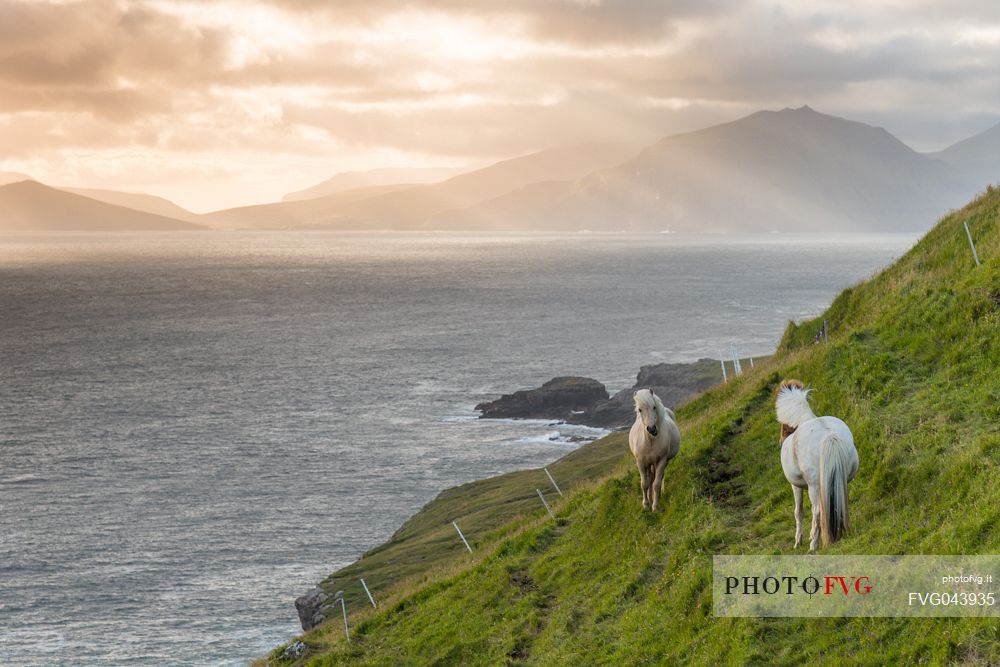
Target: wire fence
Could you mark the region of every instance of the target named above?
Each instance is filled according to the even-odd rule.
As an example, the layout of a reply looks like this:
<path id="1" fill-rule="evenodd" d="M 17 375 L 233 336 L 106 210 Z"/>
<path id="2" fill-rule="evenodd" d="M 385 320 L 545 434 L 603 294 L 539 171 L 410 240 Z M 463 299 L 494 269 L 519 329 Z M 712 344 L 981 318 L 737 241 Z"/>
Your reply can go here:
<path id="1" fill-rule="evenodd" d="M 744 373 L 743 358 L 749 363 L 750 368 L 754 368 L 754 357 L 741 358 L 736 344 L 732 343 L 729 350 L 729 354 L 720 354 L 720 362 L 722 370 L 723 382 L 727 381 L 729 375 L 727 365 L 731 367 L 733 376 L 738 377 Z M 463 548 L 470 554 L 475 554 L 474 539 L 470 542 L 470 537 L 463 531 L 458 522 L 462 517 L 458 517 L 450 522 Z M 545 509 L 551 520 L 557 520 L 557 515 L 552 506 L 546 499 L 546 494 L 537 486 L 534 490 L 540 502 L 541 506 Z M 554 476 L 547 466 L 541 468 L 551 486 L 552 491 L 561 498 L 565 497 L 562 489 Z M 357 579 L 373 609 L 378 607 L 373 592 L 363 577 Z M 339 599 L 343 612 L 345 638 L 350 642 L 350 635 L 345 598 L 343 594 Z"/>
<path id="2" fill-rule="evenodd" d="M 741 377 L 744 372 L 742 361 L 736 344 L 731 342 L 728 356 L 725 352 L 720 352 L 719 359 L 721 367 L 723 384 L 727 382 L 730 374 L 727 364 L 731 367 L 733 377 Z M 963 224 L 976 267 L 982 266 L 967 219 Z M 829 322 L 825 318 L 814 336 L 814 343 L 827 343 L 829 339 Z M 468 554 L 474 554 L 473 546 L 454 519 L 451 523 Z M 534 489 L 542 505 L 552 520 L 556 520 L 556 515 L 541 489 Z M 343 594 L 339 599 L 343 615 L 345 638 L 350 642 L 350 631 L 348 621 L 347 607 Z M 562 498 L 564 494 L 556 480 L 546 466 L 542 469 L 555 492 Z M 364 578 L 358 579 L 373 609 L 377 607 L 376 601 Z M 929 516 L 924 516 L 922 524 L 916 521 L 912 522 L 915 527 L 944 522 L 940 511 L 936 520 Z M 753 356 L 746 357 L 751 369 L 755 367 Z M 910 527 L 904 520 L 900 527 L 907 531 Z M 894 518 L 894 526 L 900 522 Z"/>
<path id="3" fill-rule="evenodd" d="M 345 639 L 350 642 L 351 638 L 348 620 L 347 606 L 343 590 L 339 597 L 332 604 L 340 603 L 343 618 Z M 469 554 L 475 553 L 473 547 L 455 519 L 451 522 L 462 544 Z M 556 520 L 556 515 L 541 489 L 535 488 L 536 493 L 542 505 L 552 520 Z M 372 592 L 364 578 L 357 578 L 359 583 L 373 608 L 377 608 L 377 604 Z M 561 497 L 565 497 L 554 477 L 547 467 L 543 467 L 542 469 L 556 492 Z"/>

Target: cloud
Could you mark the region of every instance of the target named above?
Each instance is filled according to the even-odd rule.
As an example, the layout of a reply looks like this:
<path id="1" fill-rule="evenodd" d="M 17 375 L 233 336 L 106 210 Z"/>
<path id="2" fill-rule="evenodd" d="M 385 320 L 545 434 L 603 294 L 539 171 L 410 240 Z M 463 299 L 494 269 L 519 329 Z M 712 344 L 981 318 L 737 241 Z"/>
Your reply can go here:
<path id="1" fill-rule="evenodd" d="M 444 14 L 458 18 L 472 16 L 485 19 L 495 26 L 502 26 L 504 22 L 520 24 L 525 27 L 529 37 L 536 40 L 564 42 L 589 46 L 613 43 L 634 44 L 659 39 L 670 33 L 673 22 L 680 19 L 720 14 L 728 10 L 733 3 L 717 0 L 676 0 L 672 2 L 657 0 L 425 0 L 410 5 L 426 12 Z M 401 3 L 390 0 L 350 0 L 334 3 L 317 0 L 270 0 L 273 6 L 311 14 L 320 13 L 336 19 L 374 26 L 387 15 L 399 10 Z"/>
<path id="2" fill-rule="evenodd" d="M 730 119 L 757 109 L 809 104 L 818 109 L 884 125 L 920 148 L 934 148 L 981 128 L 999 114 L 1000 7 L 996 3 L 878 0 L 852 6 L 837 2 L 598 0 L 425 0 L 409 3 L 381 0 L 269 0 L 258 2 L 227 0 L 79 0 L 64 2 L 0 0 L 0 168 L 23 170 L 30 165 L 64 181 L 82 172 L 88 153 L 103 181 L 113 176 L 110 155 L 145 155 L 151 165 L 211 163 L 218 180 L 241 174 L 263 179 L 243 189 L 255 197 L 278 197 L 291 168 L 306 181 L 319 181 L 340 169 L 377 167 L 387 158 L 397 165 L 477 163 L 555 145 L 600 139 L 640 142 Z M 217 193 L 239 189 L 208 177 L 194 208 L 228 204 Z"/>

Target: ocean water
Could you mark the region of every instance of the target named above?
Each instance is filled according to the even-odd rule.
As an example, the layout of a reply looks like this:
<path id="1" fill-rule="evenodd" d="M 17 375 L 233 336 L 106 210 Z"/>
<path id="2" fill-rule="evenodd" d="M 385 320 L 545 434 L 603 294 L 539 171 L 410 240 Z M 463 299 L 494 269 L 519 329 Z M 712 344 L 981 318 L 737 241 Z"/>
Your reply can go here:
<path id="1" fill-rule="evenodd" d="M 243 665 L 294 635 L 299 628 L 293 599 L 389 536 L 399 524 L 443 489 L 472 479 L 549 462 L 578 445 L 572 436 L 595 437 L 600 431 L 551 423 L 475 420 L 474 404 L 566 373 L 596 377 L 613 392 L 632 383 L 640 364 L 715 356 L 735 344 L 744 356 L 771 352 L 788 321 L 815 315 L 843 288 L 872 274 L 911 247 L 915 236 L 759 237 L 652 235 L 232 234 L 0 236 L 0 665 Z"/>

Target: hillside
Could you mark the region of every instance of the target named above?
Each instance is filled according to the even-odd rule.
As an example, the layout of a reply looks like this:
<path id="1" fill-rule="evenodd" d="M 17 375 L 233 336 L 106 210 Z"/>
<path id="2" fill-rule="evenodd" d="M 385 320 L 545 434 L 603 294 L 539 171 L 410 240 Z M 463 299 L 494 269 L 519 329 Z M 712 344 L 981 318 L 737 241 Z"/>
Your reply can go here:
<path id="1" fill-rule="evenodd" d="M 323 197 L 277 203 L 254 205 L 221 210 L 201 215 L 199 220 L 208 226 L 221 229 L 238 229 L 277 230 L 319 228 L 336 219 L 337 212 L 346 206 L 385 194 L 413 187 L 411 183 L 398 183 L 389 185 L 361 187 L 342 191 Z"/>
<path id="2" fill-rule="evenodd" d="M 634 154 L 635 148 L 627 146 L 595 143 L 543 151 L 507 160 L 433 184 L 394 184 L 349 190 L 321 198 L 229 210 L 207 214 L 204 218 L 206 224 L 223 225 L 232 228 L 291 228 L 295 227 L 337 229 L 427 229 L 432 216 L 448 210 L 466 208 L 535 182 L 557 179 L 577 179 L 596 170 L 618 164 Z"/>
<path id="3" fill-rule="evenodd" d="M 1 186 L 26 180 L 31 180 L 31 176 L 16 172 L 6 172 L 0 171 L 0 186 Z"/>
<path id="4" fill-rule="evenodd" d="M 970 191 L 958 174 L 940 159 L 916 153 L 883 129 L 801 108 L 758 112 L 736 121 L 663 139 L 620 166 L 597 172 L 579 180 L 532 184 L 475 207 L 438 216 L 436 226 L 448 227 L 474 226 L 494 229 L 512 225 L 520 229 L 675 231 L 739 232 L 796 231 L 923 231 L 929 221 L 967 200 Z"/>
<path id="5" fill-rule="evenodd" d="M 110 204 L 76 194 L 60 190 L 29 180 L 11 184 L 0 187 L 0 232 L 63 232 L 94 231 L 173 231 L 203 229 L 200 225 Z"/>
<path id="6" fill-rule="evenodd" d="M 454 168 L 381 168 L 364 171 L 354 171 L 342 172 L 309 188 L 289 193 L 282 197 L 282 202 L 298 201 L 323 197 L 358 188 L 390 185 L 402 183 L 422 184 L 438 182 L 457 175 L 464 170 Z"/>
<path id="7" fill-rule="evenodd" d="M 990 185 L 1000 183 L 1000 123 L 978 134 L 954 144 L 932 156 L 954 167 L 973 191 L 979 191 Z"/>
<path id="8" fill-rule="evenodd" d="M 789 326 L 774 358 L 690 402 L 678 412 L 684 440 L 680 456 L 667 470 L 663 510 L 656 515 L 640 512 L 637 476 L 621 432 L 581 448 L 550 468 L 568 492 L 560 501 L 535 470 L 477 482 L 446 492 L 414 518 L 388 544 L 323 582 L 327 591 L 345 590 L 353 639 L 346 643 L 339 615 L 302 636 L 303 644 L 275 649 L 267 663 L 323 665 L 670 664 L 996 664 L 1000 659 L 1000 632 L 994 619 L 724 619 L 711 616 L 711 555 L 716 554 L 793 554 L 792 497 L 779 465 L 778 429 L 773 412 L 774 389 L 783 377 L 798 377 L 816 389 L 812 403 L 818 414 L 837 414 L 852 426 L 861 461 L 860 473 L 850 486 L 852 533 L 823 553 L 898 554 L 996 553 L 1000 545 L 1000 366 L 1000 190 L 992 190 L 939 222 L 908 254 L 874 278 L 842 292 L 821 317 Z M 383 553 L 409 536 L 423 546 L 388 560 Z M 378 610 L 368 608 L 355 578 L 364 576 L 379 601 Z M 968 221 L 984 264 L 975 268 L 962 224 Z M 460 522 L 476 552 L 465 554 L 448 521 Z M 541 487 L 558 515 L 554 522 L 532 495 Z M 821 320 L 830 321 L 829 343 L 811 343 Z"/>
<path id="9" fill-rule="evenodd" d="M 110 204 L 187 222 L 197 222 L 198 215 L 162 197 L 143 193 L 134 193 L 103 189 L 62 187 L 61 190 L 93 199 Z"/>

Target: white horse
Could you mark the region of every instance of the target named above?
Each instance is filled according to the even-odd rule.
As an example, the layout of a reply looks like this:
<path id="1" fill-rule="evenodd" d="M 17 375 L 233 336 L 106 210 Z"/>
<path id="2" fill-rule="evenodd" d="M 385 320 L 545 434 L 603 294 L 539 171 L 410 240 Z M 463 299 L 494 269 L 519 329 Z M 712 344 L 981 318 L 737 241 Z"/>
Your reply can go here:
<path id="1" fill-rule="evenodd" d="M 648 389 L 643 389 L 636 392 L 634 396 L 636 418 L 629 435 L 629 445 L 639 470 L 641 487 L 643 494 L 643 508 L 657 510 L 662 488 L 663 475 L 666 465 L 680 450 L 680 434 L 674 413 L 663 405 L 660 399 Z"/>
<path id="2" fill-rule="evenodd" d="M 809 406 L 807 389 L 798 380 L 786 380 L 781 383 L 776 402 L 776 414 L 781 427 L 781 462 L 785 476 L 792 486 L 795 502 L 796 533 L 794 546 L 799 547 L 802 537 L 803 489 L 808 488 L 812 512 L 810 551 L 816 550 L 821 533 L 823 545 L 831 544 L 841 537 L 849 527 L 848 514 L 848 484 L 858 471 L 859 461 L 851 432 L 843 421 L 833 416 L 816 417 Z"/>

